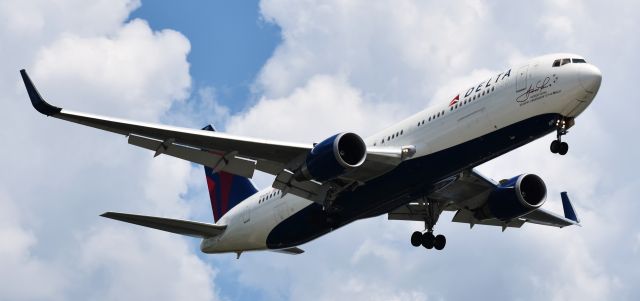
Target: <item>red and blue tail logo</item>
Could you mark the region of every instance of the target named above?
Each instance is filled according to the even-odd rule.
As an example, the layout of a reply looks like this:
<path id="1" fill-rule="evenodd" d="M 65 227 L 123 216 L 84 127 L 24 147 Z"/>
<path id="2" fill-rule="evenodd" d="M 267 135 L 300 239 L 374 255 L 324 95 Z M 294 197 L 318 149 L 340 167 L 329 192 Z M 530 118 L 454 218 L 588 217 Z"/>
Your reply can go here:
<path id="1" fill-rule="evenodd" d="M 231 174 L 223 171 L 216 172 L 211 168 L 207 166 L 204 167 L 210 198 L 215 223 L 227 212 L 247 198 L 251 196 L 258 191 L 248 178 Z M 202 129 L 204 130 L 215 131 L 211 124 Z"/>
<path id="2" fill-rule="evenodd" d="M 248 178 L 243 177 L 230 174 L 222 171 L 216 172 L 211 168 L 205 166 L 205 172 L 213 213 L 215 223 L 227 212 L 232 208 L 244 200 L 257 192 L 257 190 Z"/>

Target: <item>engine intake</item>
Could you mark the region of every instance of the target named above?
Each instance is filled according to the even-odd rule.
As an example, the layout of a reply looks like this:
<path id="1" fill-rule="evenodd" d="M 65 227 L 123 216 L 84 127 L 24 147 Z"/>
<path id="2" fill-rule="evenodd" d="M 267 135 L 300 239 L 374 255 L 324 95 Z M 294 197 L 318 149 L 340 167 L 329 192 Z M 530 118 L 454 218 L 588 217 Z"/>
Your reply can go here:
<path id="1" fill-rule="evenodd" d="M 358 167 L 365 161 L 367 152 L 366 145 L 361 137 L 354 133 L 347 132 L 334 135 L 319 143 L 314 146 L 307 156 L 303 165 L 295 175 L 296 180 L 300 181 L 307 180 L 325 181 L 333 179 L 343 174 L 349 169 Z"/>
<path id="2" fill-rule="evenodd" d="M 480 220 L 495 218 L 502 220 L 508 220 L 522 216 L 531 212 L 543 205 L 546 199 L 546 186 L 543 181 L 539 176 L 532 174 L 524 174 L 510 179 L 502 183 L 490 194 L 486 204 L 476 211 L 475 217 Z"/>

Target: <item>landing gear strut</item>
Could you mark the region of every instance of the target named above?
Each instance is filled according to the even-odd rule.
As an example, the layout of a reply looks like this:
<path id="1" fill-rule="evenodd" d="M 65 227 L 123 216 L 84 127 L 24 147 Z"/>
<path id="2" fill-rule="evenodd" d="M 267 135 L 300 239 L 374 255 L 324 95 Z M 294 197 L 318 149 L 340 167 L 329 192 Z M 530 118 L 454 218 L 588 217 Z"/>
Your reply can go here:
<path id="1" fill-rule="evenodd" d="M 566 142 L 562 142 L 560 138 L 568 133 L 568 127 L 572 126 L 573 120 L 565 118 L 560 118 L 556 121 L 557 135 L 557 139 L 553 141 L 550 145 L 550 151 L 553 153 L 557 153 L 561 155 L 565 155 L 568 152 L 569 146 Z"/>
<path id="2" fill-rule="evenodd" d="M 426 202 L 425 227 L 425 231 L 422 232 L 418 231 L 413 232 L 411 236 L 411 243 L 414 247 L 418 247 L 421 245 L 427 249 L 432 249 L 441 250 L 445 247 L 446 243 L 446 239 L 444 235 L 433 235 L 433 228 L 437 222 L 437 221 L 442 210 L 438 204 L 434 202 Z"/>

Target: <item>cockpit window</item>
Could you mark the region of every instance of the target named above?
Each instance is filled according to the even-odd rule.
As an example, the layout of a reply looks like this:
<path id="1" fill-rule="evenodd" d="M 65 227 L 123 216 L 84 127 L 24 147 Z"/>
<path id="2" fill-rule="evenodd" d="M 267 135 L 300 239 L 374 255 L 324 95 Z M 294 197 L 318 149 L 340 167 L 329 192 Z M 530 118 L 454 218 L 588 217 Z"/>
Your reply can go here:
<path id="1" fill-rule="evenodd" d="M 562 59 L 556 59 L 553 63 L 552 67 L 558 67 L 567 64 L 571 63 L 572 60 L 569 58 L 564 58 Z M 578 62 L 578 60 L 582 60 L 582 63 L 586 62 L 585 61 L 581 59 L 573 59 L 575 64 L 575 62 Z"/>
<path id="2" fill-rule="evenodd" d="M 585 63 L 587 62 L 583 59 L 577 58 L 573 58 L 572 61 L 574 63 Z"/>

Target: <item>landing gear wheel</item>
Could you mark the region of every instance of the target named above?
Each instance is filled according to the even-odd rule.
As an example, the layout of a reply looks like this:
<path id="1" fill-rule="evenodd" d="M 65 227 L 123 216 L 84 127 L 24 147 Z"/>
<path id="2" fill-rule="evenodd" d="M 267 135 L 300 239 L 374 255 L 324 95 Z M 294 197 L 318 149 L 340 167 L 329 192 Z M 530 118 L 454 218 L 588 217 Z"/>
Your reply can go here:
<path id="1" fill-rule="evenodd" d="M 422 241 L 422 233 L 418 231 L 415 231 L 411 236 L 411 243 L 414 247 L 418 247 L 421 245 Z"/>
<path id="2" fill-rule="evenodd" d="M 565 142 L 561 142 L 559 145 L 558 154 L 563 155 L 567 154 L 569 147 L 567 143 Z"/>
<path id="3" fill-rule="evenodd" d="M 561 142 L 558 140 L 553 140 L 550 145 L 550 151 L 555 154 L 556 152 L 557 154 L 560 150 L 560 148 Z"/>
<path id="4" fill-rule="evenodd" d="M 434 236 L 431 232 L 427 232 L 422 235 L 422 239 L 421 242 L 422 246 L 426 248 L 427 249 L 432 249 L 434 246 L 435 237 Z"/>
<path id="5" fill-rule="evenodd" d="M 445 247 L 446 243 L 446 239 L 444 235 L 436 235 L 434 239 L 434 248 L 437 250 L 441 250 Z"/>

